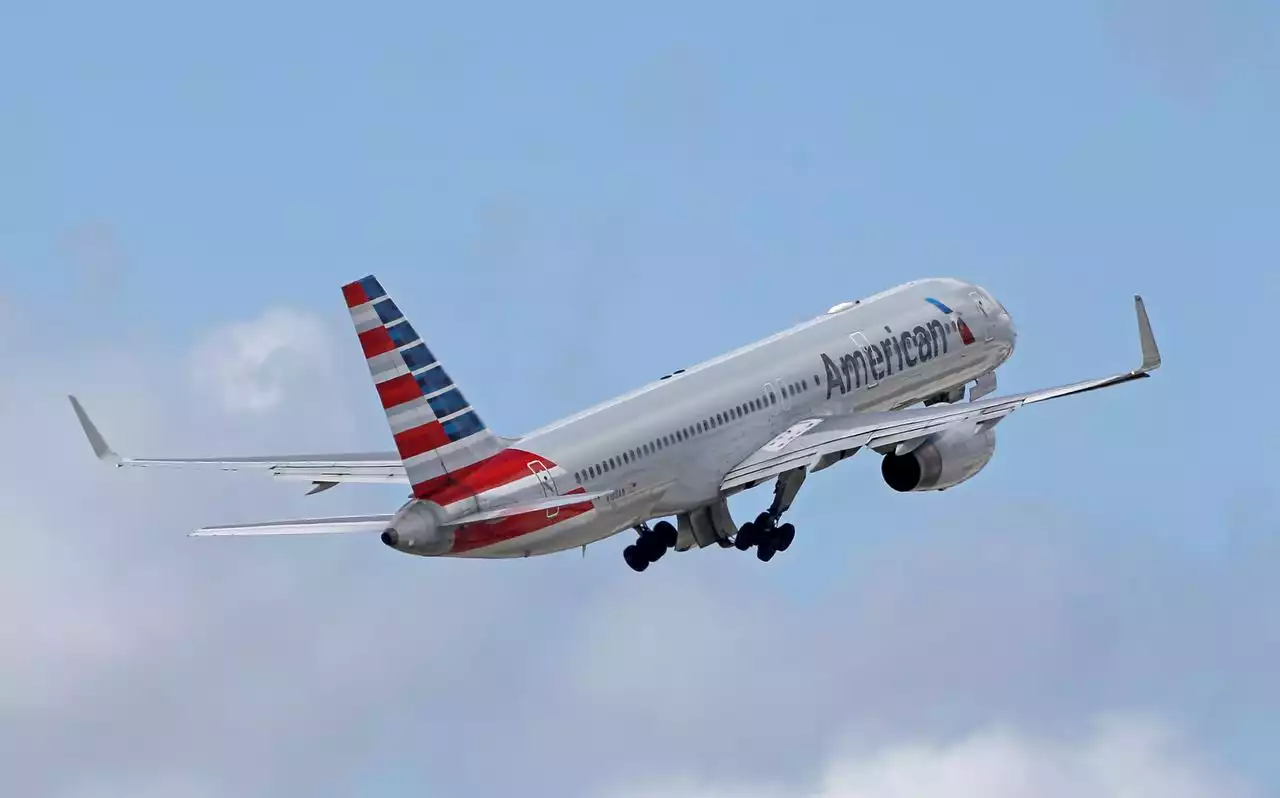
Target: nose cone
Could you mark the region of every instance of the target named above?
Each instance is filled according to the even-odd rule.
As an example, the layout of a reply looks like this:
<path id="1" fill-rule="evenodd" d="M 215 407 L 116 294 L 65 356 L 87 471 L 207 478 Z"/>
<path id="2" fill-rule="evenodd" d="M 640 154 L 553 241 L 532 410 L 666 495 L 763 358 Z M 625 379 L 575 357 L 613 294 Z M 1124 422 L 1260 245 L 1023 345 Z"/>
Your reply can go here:
<path id="1" fill-rule="evenodd" d="M 1005 345 L 1006 349 L 1006 358 L 1012 354 L 1016 347 L 1017 333 L 1011 317 L 1007 310 L 1001 304 L 996 323 L 998 330 L 998 336 Z"/>

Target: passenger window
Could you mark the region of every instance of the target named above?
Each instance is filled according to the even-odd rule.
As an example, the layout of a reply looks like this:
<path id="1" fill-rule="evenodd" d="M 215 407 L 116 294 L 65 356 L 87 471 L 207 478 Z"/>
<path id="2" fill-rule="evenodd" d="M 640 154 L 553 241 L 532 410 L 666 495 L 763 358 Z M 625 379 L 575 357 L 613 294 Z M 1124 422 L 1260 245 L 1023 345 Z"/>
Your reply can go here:
<path id="1" fill-rule="evenodd" d="M 809 388 L 808 382 L 806 377 L 806 379 L 802 380 L 801 386 L 803 391 L 807 391 Z"/>

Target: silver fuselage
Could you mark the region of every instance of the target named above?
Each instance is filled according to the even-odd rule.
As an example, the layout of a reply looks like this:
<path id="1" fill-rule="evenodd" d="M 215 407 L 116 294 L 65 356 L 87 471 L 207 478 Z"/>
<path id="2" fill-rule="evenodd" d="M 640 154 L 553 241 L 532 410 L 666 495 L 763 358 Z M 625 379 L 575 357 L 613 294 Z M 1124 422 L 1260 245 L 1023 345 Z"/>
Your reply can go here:
<path id="1" fill-rule="evenodd" d="M 675 515 L 722 499 L 720 485 L 726 473 L 799 419 L 903 408 L 962 385 L 996 369 L 1014 352 L 1015 334 L 1010 314 L 985 290 L 957 279 L 916 280 L 854 303 L 843 303 L 832 311 L 767 338 L 686 369 L 522 436 L 512 446 L 556 464 L 554 468 L 477 496 L 479 509 L 580 489 L 615 491 L 611 498 L 596 501 L 592 510 L 563 516 L 549 512 L 546 525 L 514 538 L 452 556 L 491 557 L 529 556 L 585 545 L 652 518 Z M 961 339 L 964 325 L 973 338 L 970 344 Z"/>

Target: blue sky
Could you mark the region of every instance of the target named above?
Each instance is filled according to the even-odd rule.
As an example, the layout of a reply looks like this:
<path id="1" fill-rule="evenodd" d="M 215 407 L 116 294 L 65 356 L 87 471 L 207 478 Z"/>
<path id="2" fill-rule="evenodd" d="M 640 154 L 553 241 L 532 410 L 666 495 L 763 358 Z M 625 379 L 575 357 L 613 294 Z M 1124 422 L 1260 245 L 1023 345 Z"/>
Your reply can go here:
<path id="1" fill-rule="evenodd" d="M 906 698 L 879 718 L 833 712 L 821 728 L 865 741 L 960 733 L 1006 719 L 1052 737 L 1110 710 L 1149 709 L 1184 731 L 1208 760 L 1264 791 L 1280 788 L 1269 742 L 1279 734 L 1280 692 L 1262 674 L 1280 651 L 1280 628 L 1265 610 L 1277 597 L 1258 563 L 1275 561 L 1276 424 L 1267 421 L 1280 210 L 1279 10 L 1254 2 L 1098 0 L 1076 4 L 810 4 L 787 11 L 718 3 L 611 8 L 585 3 L 439 5 L 376 3 L 341 11 L 290 2 L 183 8 L 161 3 L 41 4 L 10 14 L 0 33 L 0 334 L 0 355 L 12 360 L 5 438 L 75 467 L 70 506 L 138 536 L 137 560 L 106 560 L 107 537 L 68 559 L 45 549 L 10 551 L 33 598 L 72 576 L 109 592 L 118 569 L 213 579 L 260 560 L 263 594 L 237 611 L 262 620 L 281 602 L 305 615 L 314 592 L 355 596 L 372 611 L 378 584 L 415 594 L 436 579 L 480 603 L 491 639 L 456 634 L 459 674 L 483 658 L 503 685 L 522 674 L 500 652 L 517 652 L 550 680 L 580 648 L 610 659 L 592 609 L 700 597 L 696 617 L 711 625 L 717 600 L 755 605 L 777 624 L 818 623 L 790 644 L 815 653 L 830 632 L 856 650 L 909 604 L 939 629 L 894 652 L 934 662 L 910 687 L 932 696 L 928 708 Z M 372 271 L 380 277 L 494 429 L 513 435 L 856 297 L 920 276 L 953 275 L 983 284 L 1011 310 L 1020 334 L 1017 355 L 1000 372 L 1001 390 L 1022 390 L 1110 372 L 1137 362 L 1130 296 L 1144 294 L 1167 364 L 1152 381 L 1029 409 L 1001 426 L 998 456 L 979 478 L 947 494 L 898 497 L 881 486 L 874 460 L 852 461 L 812 479 L 793 512 L 799 543 L 770 566 L 712 551 L 665 560 L 637 583 L 609 541 L 587 557 L 482 567 L 401 559 L 352 541 L 192 548 L 179 529 L 324 509 L 384 512 L 399 494 L 372 488 L 300 502 L 288 489 L 222 476 L 127 479 L 93 468 L 60 395 L 77 389 L 104 426 L 169 453 L 388 447 L 337 286 Z M 487 732 L 468 727 L 469 701 L 430 693 L 411 704 L 440 720 L 427 730 L 396 694 L 341 721 L 361 732 L 323 774 L 331 790 L 373 778 L 389 796 L 429 787 L 499 791 L 503 780 L 458 765 L 453 746 L 517 732 L 546 710 L 533 691 L 516 706 L 486 702 Z M 983 638 L 993 608 L 1025 600 L 1029 617 L 993 666 L 947 664 L 959 636 Z M 770 772 L 703 771 L 655 743 L 648 760 L 719 783 L 813 778 L 827 735 Z M 32 497 L 64 495 L 42 469 L 16 470 L 9 500 L 51 536 L 66 523 Z M 193 760 L 177 777 L 219 791 L 313 790 L 283 766 L 237 782 L 208 781 L 210 762 Z M 954 596 L 902 598 L 917 568 L 940 584 L 990 591 L 969 615 L 947 616 Z M 136 790 L 149 761 L 133 751 L 101 751 L 101 789 Z M 217 657 L 246 640 L 210 625 L 163 638 Z M 159 599 L 136 585 L 104 600 L 129 640 L 145 640 L 128 608 Z M 220 403 L 263 370 L 282 387 L 265 408 Z M 436 741 L 422 771 L 378 754 L 404 735 Z M 675 658 L 698 624 L 665 638 L 656 610 L 648 649 Z M 733 704 L 727 695 L 700 720 L 655 714 L 736 741 L 712 720 Z M 738 630 L 707 659 L 724 665 L 736 639 L 771 650 L 779 641 Z M 585 765 L 568 792 L 624 789 Z M 189 609 L 226 617 L 226 591 L 209 587 Z M 653 720 L 609 713 L 620 740 Z M 300 581 L 299 594 L 282 598 L 269 587 L 278 571 Z M 295 699 L 306 705 L 338 688 L 321 677 Z M 72 702 L 61 684 L 40 712 L 48 720 Z M 858 592 L 883 577 L 872 563 L 899 573 L 883 594 Z M 782 679 L 764 659 L 745 668 L 759 680 Z M 514 757 L 555 765 L 556 758 L 527 745 Z M 153 665 L 123 658 L 123 685 Z M 761 492 L 734 501 L 744 517 L 768 498 Z M 275 743 L 311 732 L 281 720 Z M 287 646 L 260 671 L 289 670 Z M 926 667 L 888 659 L 885 674 Z M 400 662 L 428 656 L 405 642 Z M 1048 575 L 1011 577 L 1032 564 Z"/>

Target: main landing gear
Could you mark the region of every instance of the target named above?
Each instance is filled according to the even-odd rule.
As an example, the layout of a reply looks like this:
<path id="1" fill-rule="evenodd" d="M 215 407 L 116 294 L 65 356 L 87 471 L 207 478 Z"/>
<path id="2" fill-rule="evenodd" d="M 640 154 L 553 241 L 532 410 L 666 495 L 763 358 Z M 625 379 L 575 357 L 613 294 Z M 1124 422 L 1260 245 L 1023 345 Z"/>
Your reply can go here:
<path id="1" fill-rule="evenodd" d="M 668 550 L 676 545 L 678 533 L 676 527 L 667 521 L 662 521 L 651 528 L 646 524 L 642 524 L 636 528 L 639 533 L 638 541 L 624 549 L 623 556 L 629 567 L 638 572 L 642 572 L 652 563 L 657 562 Z"/>
<path id="2" fill-rule="evenodd" d="M 758 560 L 768 562 L 778 552 L 786 551 L 795 538 L 795 527 L 789 523 L 778 525 L 778 519 L 768 512 L 763 512 L 752 522 L 747 522 L 740 527 L 734 541 L 735 547 L 743 552 L 755 545 Z"/>
<path id="3" fill-rule="evenodd" d="M 777 524 L 782 515 L 791 505 L 807 474 L 807 469 L 799 468 L 780 475 L 774 488 L 774 499 L 768 511 L 762 513 L 752 522 L 747 522 L 739 528 L 734 540 L 735 547 L 743 552 L 755 546 L 758 559 L 763 562 L 769 562 L 776 553 L 786 551 L 794 540 L 795 528 L 791 523 Z"/>
<path id="4" fill-rule="evenodd" d="M 768 562 L 779 552 L 786 551 L 795 539 L 795 527 L 789 523 L 779 523 L 783 514 L 788 510 L 807 474 L 806 468 L 799 468 L 780 475 L 774 488 L 774 500 L 767 511 L 733 531 L 733 524 L 723 498 L 717 503 L 700 508 L 705 513 L 691 520 L 687 515 L 680 515 L 681 529 L 692 523 L 693 540 L 701 547 L 709 546 L 713 540 L 724 548 L 732 546 L 742 551 L 755 547 L 758 560 Z M 623 557 L 629 567 L 638 572 L 644 571 L 678 543 L 679 533 L 677 526 L 662 520 L 651 528 L 645 522 L 635 527 L 639 535 L 635 543 L 624 548 Z M 684 543 L 681 550 L 693 544 Z"/>

